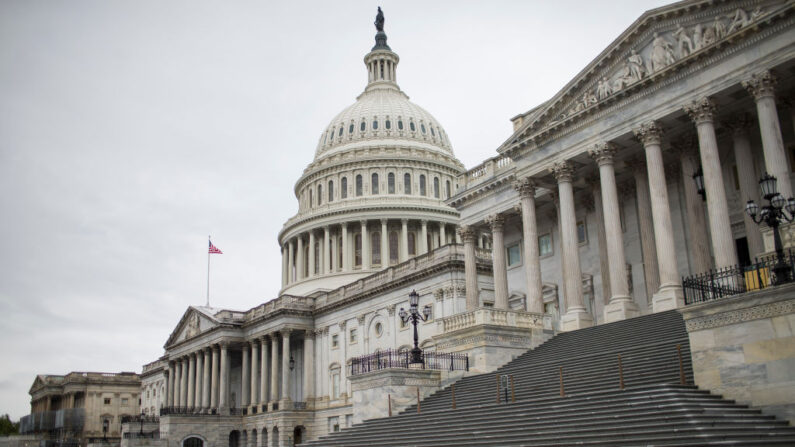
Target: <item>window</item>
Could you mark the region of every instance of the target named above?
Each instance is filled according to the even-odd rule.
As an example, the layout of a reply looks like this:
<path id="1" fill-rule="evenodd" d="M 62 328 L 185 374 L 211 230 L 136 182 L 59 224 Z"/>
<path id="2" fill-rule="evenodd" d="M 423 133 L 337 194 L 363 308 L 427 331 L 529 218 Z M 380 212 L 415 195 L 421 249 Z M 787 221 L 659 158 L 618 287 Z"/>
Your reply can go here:
<path id="1" fill-rule="evenodd" d="M 539 256 L 547 256 L 553 254 L 553 250 L 551 234 L 547 233 L 542 235 L 538 237 L 539 245 Z"/>
<path id="2" fill-rule="evenodd" d="M 334 334 L 333 336 L 332 334 L 332 343 L 331 341 L 332 348 L 338 348 L 339 346 L 339 339 L 338 334 Z"/>
<path id="3" fill-rule="evenodd" d="M 421 130 L 424 135 L 426 133 L 426 129 L 424 124 L 421 123 Z"/>
<path id="4" fill-rule="evenodd" d="M 360 131 L 364 132 L 366 128 L 366 124 L 363 120 L 360 125 Z"/>
<path id="5" fill-rule="evenodd" d="M 388 175 L 388 194 L 394 194 L 395 192 L 395 174 L 390 172 Z"/>
<path id="6" fill-rule="evenodd" d="M 587 230 L 584 219 L 577 222 L 577 231 L 578 243 L 581 244 L 585 244 L 588 242 L 587 237 Z"/>
<path id="7" fill-rule="evenodd" d="M 389 247 L 389 264 L 393 265 L 398 263 L 399 256 L 398 249 L 398 234 L 395 230 L 389 233 L 388 245 Z"/>
<path id="8" fill-rule="evenodd" d="M 416 255 L 416 238 L 414 232 L 409 232 L 407 237 L 408 241 L 408 256 L 412 256 Z"/>
<path id="9" fill-rule="evenodd" d="M 330 142 L 333 142 L 334 134 L 334 130 L 333 128 L 330 132 L 329 136 L 330 140 Z"/>
<path id="10" fill-rule="evenodd" d="M 329 181 L 328 184 L 328 202 L 332 202 L 333 200 L 334 193 L 333 186 L 333 181 Z"/>
<path id="11" fill-rule="evenodd" d="M 412 122 L 414 121 L 410 122 L 410 129 L 412 132 L 416 131 L 416 128 L 414 122 Z"/>
<path id="12" fill-rule="evenodd" d="M 378 128 L 378 121 L 376 120 L 374 120 L 372 124 L 372 126 L 373 130 L 377 130 Z"/>
<path id="13" fill-rule="evenodd" d="M 507 248 L 507 261 L 508 267 L 512 267 L 521 263 L 521 254 L 519 242 L 508 247 Z"/>
<path id="14" fill-rule="evenodd" d="M 405 173 L 404 176 L 404 194 L 408 194 L 409 196 L 412 192 L 411 181 L 411 176 L 409 173 Z"/>
<path id="15" fill-rule="evenodd" d="M 128 405 L 129 405 L 129 399 L 127 398 L 121 398 L 121 405 L 125 406 Z"/>
<path id="16" fill-rule="evenodd" d="M 343 135 L 343 131 L 344 127 L 342 125 L 339 130 L 338 136 L 342 137 L 341 136 Z"/>
<path id="17" fill-rule="evenodd" d="M 380 337 L 383 333 L 383 326 L 381 322 L 377 322 L 374 327 L 374 329 L 376 337 Z"/>
<path id="18" fill-rule="evenodd" d="M 371 194 L 375 195 L 379 194 L 379 178 L 377 173 L 373 173 L 371 177 Z"/>
<path id="19" fill-rule="evenodd" d="M 343 199 L 347 198 L 347 179 L 348 178 L 344 177 L 341 180 L 341 188 L 340 192 L 341 194 L 341 198 Z"/>
<path id="20" fill-rule="evenodd" d="M 350 332 L 349 339 L 351 344 L 353 344 L 357 342 L 357 329 L 353 328 L 355 329 L 351 329 Z"/>
<path id="21" fill-rule="evenodd" d="M 354 131 L 354 124 L 350 124 L 349 129 L 349 134 L 352 134 Z"/>
<path id="22" fill-rule="evenodd" d="M 425 175 L 420 175 L 420 192 L 419 192 L 421 196 L 426 196 L 426 180 Z"/>
<path id="23" fill-rule="evenodd" d="M 433 187 L 434 193 L 434 197 L 438 199 L 439 197 L 440 199 L 440 186 L 439 179 L 438 177 L 434 177 L 434 183 Z"/>
<path id="24" fill-rule="evenodd" d="M 377 231 L 371 233 L 370 237 L 371 239 L 371 252 L 372 256 L 371 259 L 373 265 L 381 265 L 381 245 L 380 243 L 381 233 Z"/>
<path id="25" fill-rule="evenodd" d="M 391 129 L 391 122 L 388 118 L 385 122 L 385 127 L 387 130 Z"/>
<path id="26" fill-rule="evenodd" d="M 340 367 L 338 364 L 334 364 L 330 370 L 331 376 L 331 399 L 339 399 L 340 395 Z M 337 426 L 337 431 L 339 430 L 338 426 L 338 422 L 336 422 Z"/>
<path id="27" fill-rule="evenodd" d="M 362 246 L 361 233 L 357 233 L 354 238 L 354 266 L 359 268 L 362 264 Z"/>
<path id="28" fill-rule="evenodd" d="M 110 405 L 111 403 L 111 398 L 104 398 L 104 405 Z"/>
<path id="29" fill-rule="evenodd" d="M 403 122 L 404 121 L 400 120 L 398 122 L 398 128 L 399 130 L 403 130 L 404 129 Z"/>
<path id="30" fill-rule="evenodd" d="M 363 187 L 363 183 L 362 176 L 357 174 L 356 179 L 356 195 L 357 197 L 362 195 Z"/>
<path id="31" fill-rule="evenodd" d="M 340 430 L 339 421 L 339 417 L 330 417 L 329 420 L 329 432 L 339 432 Z"/>
<path id="32" fill-rule="evenodd" d="M 431 135 L 435 137 L 436 135 L 435 131 L 434 130 L 433 126 L 429 126 L 431 134 Z"/>
<path id="33" fill-rule="evenodd" d="M 446 183 L 446 193 L 445 198 L 448 199 L 451 197 L 451 184 L 449 180 L 447 180 Z"/>
<path id="34" fill-rule="evenodd" d="M 322 185 L 318 185 L 317 188 L 317 204 L 320 205 L 322 204 Z"/>

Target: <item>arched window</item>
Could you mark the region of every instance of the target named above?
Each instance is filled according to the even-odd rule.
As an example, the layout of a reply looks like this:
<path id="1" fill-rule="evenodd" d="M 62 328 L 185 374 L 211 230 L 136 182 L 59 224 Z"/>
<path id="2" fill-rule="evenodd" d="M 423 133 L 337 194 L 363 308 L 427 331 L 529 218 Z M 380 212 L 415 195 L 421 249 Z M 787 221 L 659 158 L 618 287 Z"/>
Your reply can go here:
<path id="1" fill-rule="evenodd" d="M 364 132 L 366 128 L 366 124 L 363 120 L 360 125 L 360 131 Z"/>
<path id="2" fill-rule="evenodd" d="M 451 184 L 449 180 L 447 180 L 446 183 L 446 195 L 445 197 L 446 199 L 450 198 L 451 194 Z"/>
<path id="3" fill-rule="evenodd" d="M 403 122 L 404 121 L 400 120 L 398 122 L 398 128 L 399 130 L 403 130 L 404 129 Z"/>
<path id="4" fill-rule="evenodd" d="M 389 248 L 389 261 L 390 265 L 397 264 L 399 259 L 398 246 L 398 234 L 395 230 L 389 233 L 389 238 L 388 242 Z"/>
<path id="5" fill-rule="evenodd" d="M 395 177 L 394 173 L 390 172 L 389 174 L 388 172 L 388 193 L 390 194 L 394 194 L 395 192 Z"/>
<path id="6" fill-rule="evenodd" d="M 356 195 L 357 197 L 362 195 L 363 187 L 362 182 L 363 184 L 362 176 L 357 174 L 355 182 L 356 181 L 355 189 L 356 187 Z"/>
<path id="7" fill-rule="evenodd" d="M 420 192 L 419 192 L 421 196 L 427 196 L 426 179 L 425 175 L 420 175 Z"/>
<path id="8" fill-rule="evenodd" d="M 331 399 L 339 399 L 340 395 L 340 376 L 341 368 L 339 364 L 335 363 L 330 366 L 330 370 L 331 392 Z"/>
<path id="9" fill-rule="evenodd" d="M 349 134 L 352 134 L 354 131 L 354 125 L 352 122 L 349 127 Z"/>
<path id="10" fill-rule="evenodd" d="M 371 194 L 375 195 L 380 193 L 379 192 L 379 178 L 377 173 L 373 173 L 371 177 Z"/>
<path id="11" fill-rule="evenodd" d="M 328 183 L 328 202 L 332 202 L 334 200 L 334 196 L 333 181 L 330 180 Z M 448 185 L 449 187 L 449 183 L 448 181 Z"/>
<path id="12" fill-rule="evenodd" d="M 422 122 L 421 125 L 421 130 L 424 135 L 426 132 L 426 128 L 424 124 Z"/>
<path id="13" fill-rule="evenodd" d="M 333 128 L 330 132 L 329 138 L 330 136 L 330 142 L 333 142 L 334 136 L 334 130 Z"/>
<path id="14" fill-rule="evenodd" d="M 343 199 L 347 198 L 347 179 L 348 178 L 344 177 L 341 180 L 341 189 L 340 187 L 341 198 Z"/>
<path id="15" fill-rule="evenodd" d="M 412 256 L 416 255 L 416 237 L 414 232 L 408 232 L 408 256 Z"/>
<path id="16" fill-rule="evenodd" d="M 410 195 L 412 193 L 411 180 L 411 176 L 409 173 L 405 173 L 404 176 L 404 194 Z"/>
<path id="17" fill-rule="evenodd" d="M 317 185 L 317 204 L 320 205 L 322 204 L 322 185 Z"/>
<path id="18" fill-rule="evenodd" d="M 371 256 L 373 266 L 374 265 L 381 265 L 381 245 L 380 241 L 381 233 L 377 231 L 375 231 L 370 234 L 371 242 L 370 240 L 372 258 Z"/>
<path id="19" fill-rule="evenodd" d="M 373 130 L 377 130 L 378 128 L 378 122 L 379 121 L 375 120 L 372 123 L 372 128 Z"/>
<path id="20" fill-rule="evenodd" d="M 432 134 L 435 138 L 436 134 L 432 125 L 430 126 L 429 126 L 431 134 Z"/>
<path id="21" fill-rule="evenodd" d="M 438 199 L 439 197 L 440 199 L 440 188 L 439 179 L 438 177 L 434 177 L 433 192 L 434 190 L 434 197 Z"/>
<path id="22" fill-rule="evenodd" d="M 361 233 L 357 233 L 354 238 L 354 263 L 355 267 L 361 267 L 362 263 L 362 242 Z"/>
<path id="23" fill-rule="evenodd" d="M 391 129 L 391 122 L 388 118 L 385 122 L 385 127 L 387 130 Z"/>
<path id="24" fill-rule="evenodd" d="M 340 138 L 343 134 L 344 127 L 342 125 L 339 129 L 338 137 L 339 136 Z"/>

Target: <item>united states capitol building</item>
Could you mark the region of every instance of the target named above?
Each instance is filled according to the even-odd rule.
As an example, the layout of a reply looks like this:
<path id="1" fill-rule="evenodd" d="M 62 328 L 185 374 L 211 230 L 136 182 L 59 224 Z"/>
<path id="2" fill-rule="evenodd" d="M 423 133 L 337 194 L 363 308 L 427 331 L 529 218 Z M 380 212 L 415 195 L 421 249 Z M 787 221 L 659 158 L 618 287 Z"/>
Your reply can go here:
<path id="1" fill-rule="evenodd" d="M 442 123 L 410 100 L 398 84 L 399 55 L 388 45 L 381 15 L 373 48 L 364 56 L 363 91 L 320 132 L 314 158 L 294 185 L 299 210 L 278 233 L 282 259 L 280 296 L 249 310 L 189 306 L 166 342 L 163 356 L 142 367 L 140 409 L 151 418 L 141 430 L 158 430 L 161 441 L 180 446 L 277 446 L 298 444 L 404 407 L 463 376 L 490 371 L 559 333 L 686 306 L 682 278 L 749 262 L 774 251 L 772 232 L 744 212 L 748 199 L 763 204 L 758 181 L 765 171 L 776 177 L 780 194 L 791 198 L 795 115 L 795 15 L 790 1 L 684 1 L 645 12 L 553 97 L 511 118 L 514 133 L 483 152 L 487 159 L 469 170 L 458 160 Z M 387 369 L 372 357 L 401 360 L 413 347 L 413 326 L 399 317 L 414 290 L 419 296 L 418 309 L 428 308 L 426 321 L 418 323 L 419 345 L 425 352 L 466 355 L 466 363 L 431 370 Z M 698 386 L 721 388 L 712 378 L 695 374 Z M 790 229 L 782 228 L 785 247 L 792 244 Z M 123 439 L 130 446 L 141 440 Z"/>

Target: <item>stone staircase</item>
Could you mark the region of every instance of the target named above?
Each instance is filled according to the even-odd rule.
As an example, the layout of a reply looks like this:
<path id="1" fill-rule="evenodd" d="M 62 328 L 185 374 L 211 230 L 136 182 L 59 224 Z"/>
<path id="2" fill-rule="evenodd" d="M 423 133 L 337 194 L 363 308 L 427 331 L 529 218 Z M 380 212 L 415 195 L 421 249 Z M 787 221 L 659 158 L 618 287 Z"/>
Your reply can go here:
<path id="1" fill-rule="evenodd" d="M 490 373 L 466 377 L 454 383 L 456 408 L 453 410 L 453 385 L 440 390 L 420 402 L 420 414 L 414 404 L 395 417 L 374 419 L 306 444 L 312 446 L 497 446 L 639 445 L 692 446 L 717 445 L 795 445 L 795 429 L 786 423 L 693 386 L 691 360 L 687 334 L 680 313 L 670 311 L 561 334 Z M 622 376 L 617 364 L 620 353 Z M 681 369 L 677 344 L 681 350 Z M 681 384 L 682 374 L 687 384 Z"/>

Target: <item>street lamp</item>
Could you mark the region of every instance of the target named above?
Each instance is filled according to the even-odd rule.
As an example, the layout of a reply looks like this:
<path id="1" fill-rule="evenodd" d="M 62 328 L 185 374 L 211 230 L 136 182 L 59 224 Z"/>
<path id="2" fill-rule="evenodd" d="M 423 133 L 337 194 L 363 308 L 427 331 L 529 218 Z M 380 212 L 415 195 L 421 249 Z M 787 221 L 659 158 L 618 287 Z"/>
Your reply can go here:
<path id="1" fill-rule="evenodd" d="M 293 371 L 295 366 L 295 361 L 291 353 L 289 360 L 289 367 L 290 371 Z"/>
<path id="2" fill-rule="evenodd" d="M 706 201 L 706 192 L 704 184 L 704 177 L 702 168 L 699 168 L 693 175 L 692 177 L 696 184 L 697 192 L 702 196 L 702 201 Z"/>
<path id="3" fill-rule="evenodd" d="M 764 223 L 773 229 L 774 242 L 777 258 L 777 262 L 773 269 L 775 285 L 782 284 L 792 281 L 791 272 L 791 267 L 784 262 L 783 246 L 779 231 L 780 222 L 792 222 L 795 218 L 795 199 L 791 197 L 787 200 L 777 190 L 777 178 L 766 173 L 760 179 L 759 183 L 763 198 L 771 203 L 761 208 L 753 200 L 749 200 L 746 205 L 745 210 L 755 223 L 759 224 Z"/>
<path id="4" fill-rule="evenodd" d="M 143 435 L 143 426 L 145 414 L 143 410 L 141 410 L 140 421 L 140 427 L 139 436 L 142 437 Z"/>
<path id="5" fill-rule="evenodd" d="M 431 311 L 430 305 L 424 306 L 421 314 L 418 308 L 419 296 L 414 289 L 409 295 L 409 303 L 410 307 L 408 312 L 403 308 L 400 309 L 399 316 L 404 323 L 411 321 L 414 327 L 414 347 L 411 351 L 411 364 L 423 363 L 422 351 L 418 346 L 418 331 L 417 326 L 419 321 L 426 321 L 430 317 Z"/>

